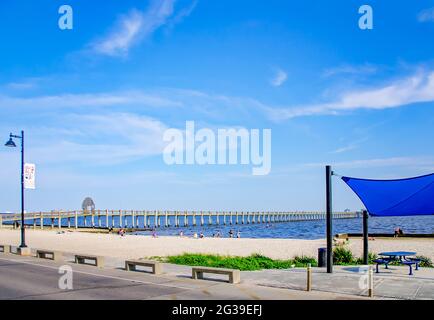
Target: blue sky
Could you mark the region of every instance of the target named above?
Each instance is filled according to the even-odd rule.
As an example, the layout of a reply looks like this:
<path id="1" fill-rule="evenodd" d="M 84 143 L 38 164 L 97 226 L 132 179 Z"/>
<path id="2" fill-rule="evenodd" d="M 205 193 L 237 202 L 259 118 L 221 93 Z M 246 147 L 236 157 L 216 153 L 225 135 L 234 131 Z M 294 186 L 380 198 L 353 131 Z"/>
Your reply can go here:
<path id="1" fill-rule="evenodd" d="M 27 210 L 78 209 L 84 196 L 92 196 L 98 208 L 125 209 L 281 210 L 324 210 L 324 164 L 331 164 L 339 174 L 371 178 L 399 178 L 434 172 L 433 130 L 434 121 L 434 1 L 369 1 L 374 13 L 374 30 L 361 30 L 358 26 L 360 1 L 229 1 L 179 0 L 107 1 L 3 0 L 0 4 L 0 129 L 6 142 L 9 132 L 26 131 L 26 161 L 37 164 L 37 190 L 26 190 Z M 162 160 L 162 133 L 168 128 L 183 128 L 187 120 L 194 120 L 197 126 L 212 128 L 240 127 L 272 130 L 272 170 L 268 176 L 252 176 L 251 167 L 240 165 L 216 166 L 168 166 Z M 0 148 L 0 211 L 19 210 L 19 151 L 7 148 Z M 334 179 L 335 209 L 360 209 L 363 205 L 340 180 Z M 58 29 L 58 8 L 65 3 L 74 9 L 74 30 Z"/>

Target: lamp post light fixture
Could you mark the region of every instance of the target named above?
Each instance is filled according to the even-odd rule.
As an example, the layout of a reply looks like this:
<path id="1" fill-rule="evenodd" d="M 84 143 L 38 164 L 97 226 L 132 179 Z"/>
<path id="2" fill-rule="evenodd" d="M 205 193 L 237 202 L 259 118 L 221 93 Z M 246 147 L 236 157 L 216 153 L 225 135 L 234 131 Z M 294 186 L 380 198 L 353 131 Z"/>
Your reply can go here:
<path id="1" fill-rule="evenodd" d="M 21 131 L 21 136 L 10 133 L 9 139 L 4 146 L 9 147 L 16 147 L 16 145 L 13 139 L 13 138 L 20 139 L 21 141 L 21 243 L 20 248 L 26 248 L 25 240 L 24 215 L 24 131 Z"/>

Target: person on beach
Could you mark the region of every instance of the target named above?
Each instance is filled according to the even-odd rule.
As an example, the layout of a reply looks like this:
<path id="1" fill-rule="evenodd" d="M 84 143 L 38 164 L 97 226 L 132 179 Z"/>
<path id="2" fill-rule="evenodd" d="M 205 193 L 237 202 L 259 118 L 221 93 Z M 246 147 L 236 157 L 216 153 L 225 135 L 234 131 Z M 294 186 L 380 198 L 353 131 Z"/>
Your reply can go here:
<path id="1" fill-rule="evenodd" d="M 152 237 L 155 238 L 157 238 L 157 234 L 156 229 L 153 229 L 152 233 Z"/>
<path id="2" fill-rule="evenodd" d="M 200 238 L 204 238 L 204 235 L 202 231 L 199 236 Z"/>
<path id="3" fill-rule="evenodd" d="M 229 231 L 229 238 L 233 238 L 234 233 L 232 229 Z"/>
<path id="4" fill-rule="evenodd" d="M 193 238 L 195 239 L 199 238 L 198 237 L 197 233 L 195 232 L 194 231 Z"/>
<path id="5" fill-rule="evenodd" d="M 221 236 L 220 231 L 218 231 L 216 235 L 217 238 L 220 238 Z"/>
<path id="6" fill-rule="evenodd" d="M 241 238 L 241 234 L 239 230 L 237 233 L 237 238 Z"/>
<path id="7" fill-rule="evenodd" d="M 394 237 L 399 237 L 397 236 L 403 235 L 403 232 L 401 228 L 400 227 L 396 227 L 394 233 Z"/>
<path id="8" fill-rule="evenodd" d="M 184 234 L 182 230 L 179 232 L 179 236 L 182 237 L 184 236 Z"/>
<path id="9" fill-rule="evenodd" d="M 125 232 L 124 228 L 122 228 L 119 230 L 119 234 L 122 238 L 125 234 Z"/>

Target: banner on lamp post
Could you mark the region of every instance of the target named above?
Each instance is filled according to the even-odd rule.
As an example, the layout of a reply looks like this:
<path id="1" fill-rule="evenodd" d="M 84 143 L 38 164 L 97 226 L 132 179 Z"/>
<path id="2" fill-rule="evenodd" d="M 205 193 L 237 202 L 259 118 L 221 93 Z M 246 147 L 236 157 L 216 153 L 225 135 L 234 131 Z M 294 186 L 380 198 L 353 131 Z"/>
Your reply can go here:
<path id="1" fill-rule="evenodd" d="M 24 166 L 24 188 L 27 189 L 35 189 L 35 164 L 26 163 Z"/>

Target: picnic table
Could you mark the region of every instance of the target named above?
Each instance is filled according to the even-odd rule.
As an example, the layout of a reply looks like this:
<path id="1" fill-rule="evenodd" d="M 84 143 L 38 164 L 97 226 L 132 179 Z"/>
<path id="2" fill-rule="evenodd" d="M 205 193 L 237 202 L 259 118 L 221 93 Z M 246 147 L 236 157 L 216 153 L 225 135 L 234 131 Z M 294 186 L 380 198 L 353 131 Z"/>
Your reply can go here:
<path id="1" fill-rule="evenodd" d="M 397 262 L 403 265 L 407 265 L 409 268 L 409 275 L 413 275 L 413 270 L 412 266 L 415 265 L 417 271 L 419 268 L 420 259 L 414 258 L 417 254 L 416 252 L 400 251 L 394 251 L 392 252 L 383 252 L 379 253 L 380 258 L 373 260 L 376 264 L 376 273 L 379 273 L 379 265 L 384 264 L 387 270 L 389 263 L 393 262 Z"/>

